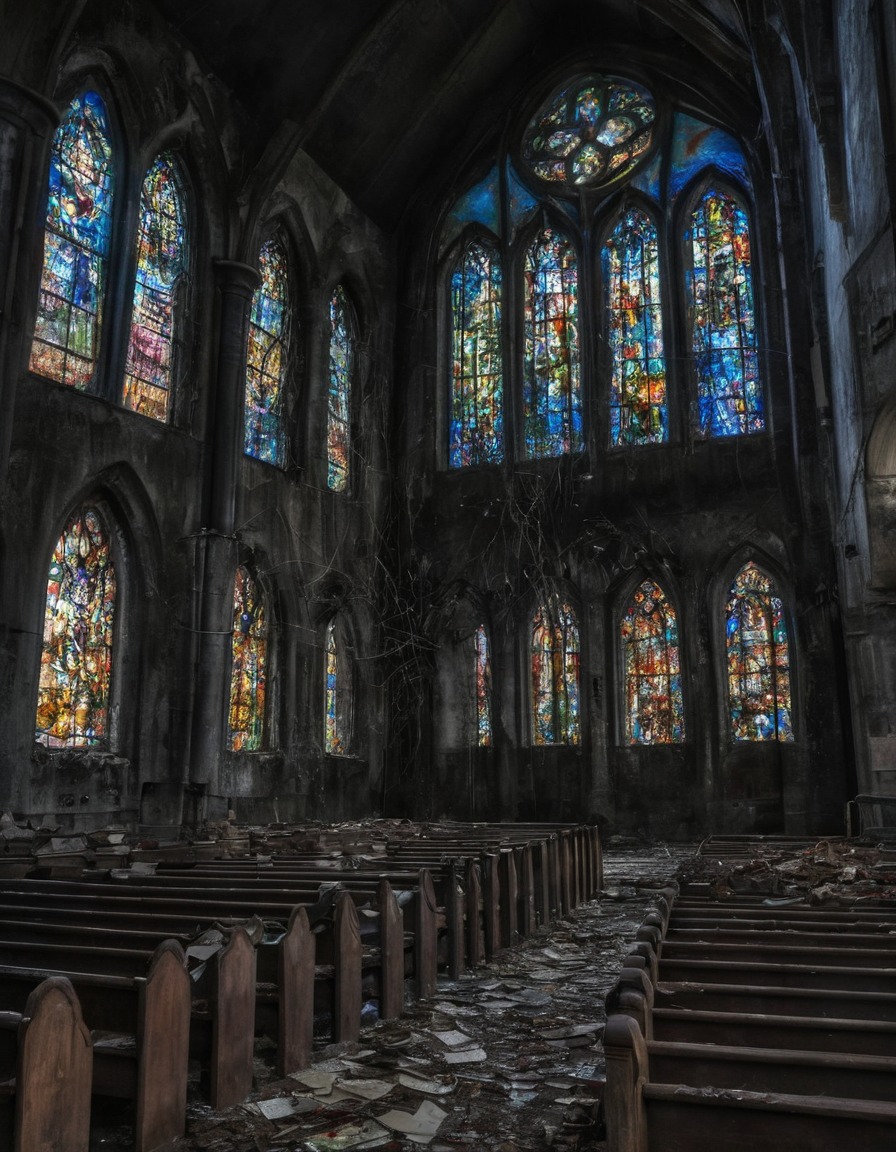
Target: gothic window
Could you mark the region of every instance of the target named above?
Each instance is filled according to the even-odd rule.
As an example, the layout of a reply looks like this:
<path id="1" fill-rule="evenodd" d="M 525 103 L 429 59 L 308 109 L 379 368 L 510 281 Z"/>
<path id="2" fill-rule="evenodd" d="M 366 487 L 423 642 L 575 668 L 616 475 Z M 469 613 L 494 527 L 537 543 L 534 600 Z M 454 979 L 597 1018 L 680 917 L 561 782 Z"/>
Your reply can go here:
<path id="1" fill-rule="evenodd" d="M 575 187 L 604 185 L 627 174 L 651 145 L 656 112 L 652 99 L 646 90 L 630 82 L 608 77 L 592 77 L 555 93 L 533 118 L 524 134 L 523 157 L 527 165 L 538 178 L 547 182 Z"/>
<path id="2" fill-rule="evenodd" d="M 233 608 L 232 654 L 229 712 L 229 748 L 234 751 L 258 751 L 263 747 L 267 672 L 267 623 L 263 599 L 257 584 L 245 566 L 239 566 L 236 573 Z"/>
<path id="3" fill-rule="evenodd" d="M 636 588 L 622 621 L 625 710 L 625 740 L 629 744 L 681 743 L 684 738 L 684 715 L 676 612 L 661 589 L 653 580 L 645 580 Z"/>
<path id="4" fill-rule="evenodd" d="M 524 391 L 523 400 L 526 455 L 531 458 L 551 457 L 581 450 L 583 445 L 578 318 L 578 283 L 576 251 L 570 239 L 554 228 L 546 228 L 538 234 L 526 252 L 524 274 Z"/>
<path id="5" fill-rule="evenodd" d="M 352 307 L 343 288 L 337 285 L 330 302 L 330 325 L 327 439 L 328 487 L 335 491 L 347 490 L 349 477 L 350 414 L 352 382 L 355 356 L 355 327 Z"/>
<path id="6" fill-rule="evenodd" d="M 337 636 L 337 625 L 335 620 L 328 625 L 325 644 L 325 749 L 328 754 L 343 755 L 348 754 L 351 716 L 351 669 L 345 658 L 344 647 Z"/>
<path id="7" fill-rule="evenodd" d="M 479 239 L 469 239 L 462 249 L 451 276 L 452 365 L 450 460 L 451 467 L 501 462 L 503 456 L 502 270 L 497 246 Z"/>
<path id="8" fill-rule="evenodd" d="M 170 154 L 163 154 L 156 158 L 146 174 L 140 196 L 140 217 L 137 241 L 137 270 L 123 394 L 123 406 L 161 421 L 167 421 L 177 336 L 176 296 L 186 267 L 187 252 L 184 193 L 176 162 Z"/>
<path id="9" fill-rule="evenodd" d="M 750 561 L 737 574 L 731 587 L 726 606 L 726 641 L 728 700 L 732 738 L 737 742 L 758 741 L 793 741 L 787 628 L 782 603 L 770 578 Z"/>
<path id="10" fill-rule="evenodd" d="M 648 216 L 638 208 L 630 208 L 624 211 L 603 250 L 603 274 L 606 297 L 606 310 L 612 365 L 609 412 L 611 446 L 661 443 L 667 440 L 666 379 L 663 333 L 658 242 L 656 228 Z"/>
<path id="11" fill-rule="evenodd" d="M 687 239 L 691 264 L 688 275 L 691 306 L 692 349 L 697 385 L 698 431 L 701 436 L 732 436 L 761 431 L 764 427 L 763 399 L 759 374 L 753 293 L 749 225 L 745 210 L 736 198 L 713 184 L 703 193 L 692 214 Z"/>
<path id="12" fill-rule="evenodd" d="M 484 625 L 480 625 L 474 634 L 475 692 L 477 731 L 477 746 L 489 748 L 492 744 L 492 722 L 491 707 L 492 681 L 490 648 L 488 634 Z"/>
<path id="13" fill-rule="evenodd" d="M 288 263 L 285 246 L 278 238 L 271 238 L 262 245 L 259 256 L 260 284 L 253 297 L 250 317 L 246 381 L 244 450 L 247 455 L 280 466 L 284 463 L 283 395 L 289 352 L 290 329 Z"/>
<path id="14" fill-rule="evenodd" d="M 580 659 L 579 634 L 574 611 L 568 603 L 553 600 L 538 607 L 533 622 L 531 637 L 531 675 L 533 742 L 537 745 L 565 744 L 576 745 L 581 743 L 579 681 L 579 665 Z"/>
<path id="15" fill-rule="evenodd" d="M 47 587 L 36 718 L 36 741 L 52 748 L 84 748 L 108 746 L 116 583 L 109 538 L 98 510 L 89 507 L 80 509 L 64 528 L 52 556 Z"/>
<path id="16" fill-rule="evenodd" d="M 109 123 L 105 103 L 95 91 L 86 91 L 72 100 L 67 113 L 56 132 L 52 147 L 40 293 L 30 361 L 31 372 L 84 391 L 94 384 L 109 254 L 114 180 Z"/>

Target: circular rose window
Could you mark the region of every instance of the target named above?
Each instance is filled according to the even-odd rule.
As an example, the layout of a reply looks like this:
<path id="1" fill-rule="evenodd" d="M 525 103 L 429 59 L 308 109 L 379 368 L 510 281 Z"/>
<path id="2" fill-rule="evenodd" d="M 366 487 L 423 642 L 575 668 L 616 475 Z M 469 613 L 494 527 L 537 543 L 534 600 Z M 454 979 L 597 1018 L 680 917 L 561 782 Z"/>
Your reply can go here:
<path id="1" fill-rule="evenodd" d="M 581 187 L 597 186 L 616 179 L 632 170 L 649 149 L 656 112 L 652 98 L 645 89 L 631 82 L 609 77 L 590 77 L 554 94 L 530 121 L 523 138 L 522 157 L 535 175 L 545 181 Z"/>

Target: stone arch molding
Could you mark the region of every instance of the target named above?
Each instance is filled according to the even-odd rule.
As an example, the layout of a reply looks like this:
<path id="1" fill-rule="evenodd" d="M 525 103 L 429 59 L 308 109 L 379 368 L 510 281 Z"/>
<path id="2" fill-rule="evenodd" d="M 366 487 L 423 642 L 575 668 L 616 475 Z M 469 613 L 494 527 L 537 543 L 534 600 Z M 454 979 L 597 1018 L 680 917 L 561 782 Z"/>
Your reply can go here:
<path id="1" fill-rule="evenodd" d="M 865 458 L 865 486 L 870 573 L 870 581 L 873 588 L 883 591 L 896 588 L 896 395 L 888 401 L 877 415 L 869 437 Z"/>

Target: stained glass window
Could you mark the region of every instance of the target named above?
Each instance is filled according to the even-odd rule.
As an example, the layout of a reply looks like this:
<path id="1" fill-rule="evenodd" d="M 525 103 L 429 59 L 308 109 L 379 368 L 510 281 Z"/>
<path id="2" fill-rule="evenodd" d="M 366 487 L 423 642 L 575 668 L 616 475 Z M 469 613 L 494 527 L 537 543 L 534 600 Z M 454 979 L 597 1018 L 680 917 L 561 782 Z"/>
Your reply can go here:
<path id="1" fill-rule="evenodd" d="M 42 376 L 84 390 L 92 384 L 97 361 L 112 216 L 113 176 L 112 153 L 107 112 L 100 95 L 89 90 L 74 99 L 55 135 L 51 152 L 48 201 L 44 239 L 44 254 L 38 308 L 29 369 Z"/>
<path id="2" fill-rule="evenodd" d="M 533 737 L 535 745 L 563 744 L 576 745 L 580 743 L 579 635 L 574 611 L 568 603 L 553 602 L 539 607 L 534 618 L 531 645 L 531 662 Z"/>
<path id="3" fill-rule="evenodd" d="M 550 457 L 581 450 L 583 446 L 579 351 L 577 261 L 572 241 L 549 227 L 538 235 L 525 254 L 524 424 L 527 456 L 531 458 Z"/>
<path id="4" fill-rule="evenodd" d="M 764 408 L 759 373 L 753 293 L 749 227 L 745 211 L 734 197 L 716 188 L 707 189 L 692 214 L 688 240 L 693 262 L 688 278 L 691 297 L 693 354 L 697 381 L 698 429 L 702 436 L 729 436 L 761 431 L 764 427 Z"/>
<path id="5" fill-rule="evenodd" d="M 282 404 L 290 334 L 287 252 L 279 239 L 269 239 L 261 247 L 259 258 L 260 284 L 253 296 L 249 328 L 246 383 L 244 451 L 248 456 L 281 466 L 284 459 L 283 417 Z"/>
<path id="6" fill-rule="evenodd" d="M 609 414 L 612 446 L 663 443 L 667 438 L 666 380 L 664 355 L 657 232 L 651 220 L 636 207 L 625 211 L 603 250 L 603 266 L 612 367 Z"/>
<path id="7" fill-rule="evenodd" d="M 726 607 L 726 641 L 728 692 L 732 737 L 736 742 L 774 740 L 789 742 L 794 739 L 791 723 L 791 698 L 787 631 L 782 603 L 770 578 L 751 561 L 740 570 L 731 587 Z"/>
<path id="8" fill-rule="evenodd" d="M 631 171 L 650 146 L 655 112 L 653 100 L 646 90 L 630 82 L 606 77 L 594 77 L 555 94 L 531 121 L 524 135 L 522 155 L 536 176 L 544 180 L 578 187 L 599 185 Z"/>
<path id="9" fill-rule="evenodd" d="M 489 747 L 492 743 L 491 694 L 491 662 L 488 635 L 484 625 L 480 625 L 474 635 L 475 667 L 475 688 L 477 731 L 477 744 L 481 747 Z"/>
<path id="10" fill-rule="evenodd" d="M 108 743 L 108 717 L 112 667 L 113 629 L 116 594 L 116 584 L 109 539 L 98 511 L 86 507 L 75 514 L 66 526 L 53 552 L 48 578 L 36 719 L 36 741 L 53 748 L 93 747 Z"/>
<path id="11" fill-rule="evenodd" d="M 237 568 L 234 592 L 231 677 L 229 711 L 229 748 L 235 751 L 257 751 L 263 747 L 267 667 L 267 625 L 263 600 L 256 582 L 244 566 Z"/>
<path id="12" fill-rule="evenodd" d="M 145 176 L 140 196 L 140 222 L 137 244 L 137 271 L 123 395 L 124 407 L 162 421 L 167 420 L 171 385 L 176 324 L 175 307 L 177 290 L 186 266 L 186 236 L 184 194 L 174 158 L 164 153 L 156 159 Z"/>
<path id="13" fill-rule="evenodd" d="M 630 744 L 680 743 L 684 738 L 684 718 L 677 621 L 676 614 L 661 588 L 652 580 L 644 580 L 635 591 L 622 622 L 621 630 L 624 653 L 625 704 L 625 739 Z"/>
<path id="14" fill-rule="evenodd" d="M 453 467 L 500 462 L 503 458 L 503 373 L 501 324 L 502 280 L 500 260 L 495 248 L 478 240 L 470 240 L 465 246 L 452 275 L 451 285 L 453 381 L 451 407 L 450 462 Z"/>
<path id="15" fill-rule="evenodd" d="M 327 429 L 328 467 L 328 486 L 336 492 L 347 489 L 349 475 L 350 407 L 354 352 L 354 324 L 351 305 L 342 286 L 337 286 L 330 303 L 330 320 L 331 328 L 329 356 L 328 420 Z"/>
<path id="16" fill-rule="evenodd" d="M 325 749 L 327 753 L 337 755 L 347 754 L 351 704 L 351 691 L 350 676 L 338 647 L 336 621 L 331 621 L 327 628 L 325 649 L 326 663 L 325 698 Z"/>

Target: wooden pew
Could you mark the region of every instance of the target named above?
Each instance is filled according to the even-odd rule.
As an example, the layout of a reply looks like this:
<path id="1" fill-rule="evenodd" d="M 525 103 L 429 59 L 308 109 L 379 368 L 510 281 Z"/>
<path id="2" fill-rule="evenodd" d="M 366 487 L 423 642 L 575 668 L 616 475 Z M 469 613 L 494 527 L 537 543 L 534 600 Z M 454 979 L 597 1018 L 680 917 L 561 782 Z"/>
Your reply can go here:
<path id="1" fill-rule="evenodd" d="M 49 1149 L 58 1149 L 62 1152 L 88 1152 L 93 1051 L 90 1034 L 82 1019 L 79 1002 L 70 982 L 63 977 L 51 977 L 38 984 L 29 995 L 22 1014 L 15 1012 L 0 1012 L 0 1061 L 2 1065 L 0 1094 L 12 1103 L 8 1125 L 0 1131 L 0 1146 L 16 1152 L 45 1152 Z"/>
<path id="2" fill-rule="evenodd" d="M 176 942 L 165 942 L 159 946 L 145 975 L 131 978 L 97 973 L 51 970 L 22 966 L 0 966 L 0 1010 L 18 1010 L 45 979 L 63 977 L 70 982 L 81 1005 L 83 1020 L 93 1037 L 92 1093 L 135 1099 L 135 1152 L 148 1152 L 168 1146 L 176 1137 L 184 1135 L 190 1025 L 191 989 L 182 951 Z"/>

